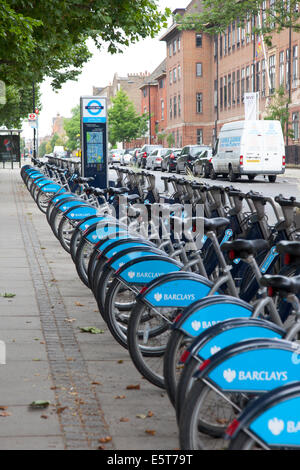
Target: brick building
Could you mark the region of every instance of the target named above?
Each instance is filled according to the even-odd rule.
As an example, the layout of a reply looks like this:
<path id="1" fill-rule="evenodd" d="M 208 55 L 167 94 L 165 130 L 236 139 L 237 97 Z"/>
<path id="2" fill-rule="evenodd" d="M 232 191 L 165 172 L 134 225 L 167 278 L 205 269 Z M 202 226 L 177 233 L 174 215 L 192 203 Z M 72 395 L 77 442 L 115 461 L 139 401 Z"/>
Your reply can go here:
<path id="1" fill-rule="evenodd" d="M 286 29 L 279 34 L 274 34 L 271 47 L 267 47 L 261 38 L 251 32 L 257 21 L 265 21 L 262 13 L 259 18 L 249 17 L 241 28 L 235 21 L 221 34 L 214 36 L 194 31 L 181 30 L 175 21 L 160 40 L 166 42 L 166 83 L 164 111 L 164 132 L 173 134 L 175 146 L 181 147 L 188 144 L 212 144 L 222 125 L 227 122 L 244 119 L 244 92 L 259 92 L 259 119 L 263 119 L 266 114 L 266 108 L 281 85 L 292 102 L 289 106 L 290 126 L 294 133 L 294 138 L 286 138 L 286 144 L 299 144 L 300 83 L 299 78 L 299 34 Z M 178 9 L 173 12 L 174 16 L 201 11 L 201 1 L 194 0 L 184 9 Z M 160 110 L 157 106 L 157 113 L 153 120 L 159 121 Z M 145 96 L 141 96 L 142 108 L 145 101 Z"/>

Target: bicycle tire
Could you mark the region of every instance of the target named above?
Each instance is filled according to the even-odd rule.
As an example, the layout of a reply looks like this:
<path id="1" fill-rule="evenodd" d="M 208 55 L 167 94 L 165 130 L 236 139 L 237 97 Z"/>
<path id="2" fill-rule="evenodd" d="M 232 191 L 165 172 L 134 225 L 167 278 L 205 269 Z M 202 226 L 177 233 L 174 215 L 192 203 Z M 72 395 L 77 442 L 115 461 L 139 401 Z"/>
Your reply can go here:
<path id="1" fill-rule="evenodd" d="M 181 412 L 184 405 L 185 400 L 189 392 L 190 391 L 195 380 L 193 376 L 196 371 L 201 363 L 195 357 L 191 357 L 186 364 L 185 364 L 177 386 L 176 391 L 175 406 L 177 423 L 179 424 Z"/>
<path id="2" fill-rule="evenodd" d="M 179 366 L 179 359 L 183 353 L 182 348 L 186 349 L 187 344 L 189 337 L 181 331 L 176 329 L 171 331 L 164 355 L 163 368 L 164 381 L 166 390 L 171 403 L 175 408 L 176 398 L 176 394 L 177 386 L 179 379 L 178 375 L 179 371 L 183 369 L 183 366 Z"/>

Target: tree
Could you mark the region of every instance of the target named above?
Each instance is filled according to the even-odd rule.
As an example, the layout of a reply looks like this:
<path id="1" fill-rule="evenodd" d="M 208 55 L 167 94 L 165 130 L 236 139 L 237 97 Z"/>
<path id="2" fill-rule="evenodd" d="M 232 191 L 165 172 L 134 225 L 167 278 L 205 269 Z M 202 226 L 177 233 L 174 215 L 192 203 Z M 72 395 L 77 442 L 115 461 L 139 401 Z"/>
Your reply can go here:
<path id="1" fill-rule="evenodd" d="M 288 134 L 287 135 L 292 138 L 294 137 L 293 130 L 288 128 L 289 118 L 289 109 L 288 111 L 289 98 L 286 96 L 284 88 L 281 86 L 275 93 L 266 109 L 266 116 L 263 118 L 266 120 L 279 120 L 281 124 L 282 130 L 284 135 Z"/>
<path id="2" fill-rule="evenodd" d="M 157 6 L 157 0 L 5 0 L 1 0 L 0 9 L 0 81 L 5 83 L 12 106 L 4 108 L 0 102 L 0 125 L 5 124 L 9 128 L 13 124 L 18 127 L 20 120 L 32 111 L 32 106 L 27 99 L 32 89 L 33 81 L 38 85 L 47 77 L 51 78 L 53 89 L 59 89 L 66 81 L 77 79 L 84 65 L 91 57 L 86 41 L 91 38 L 99 49 L 106 44 L 110 53 L 120 52 L 122 48 L 149 36 L 153 37 L 160 31 L 161 27 L 167 26 L 167 18 L 170 13 L 170 9 L 160 12 Z M 10 109 L 10 116 L 5 112 Z"/>
<path id="3" fill-rule="evenodd" d="M 175 138 L 173 134 L 171 133 L 169 134 L 168 134 L 166 139 L 169 147 L 173 147 L 175 143 Z"/>
<path id="4" fill-rule="evenodd" d="M 112 101 L 112 105 L 108 111 L 109 141 L 113 147 L 114 147 L 117 142 L 128 142 L 144 135 L 148 128 L 148 121 L 149 117 L 148 114 L 139 115 L 135 110 L 133 102 L 129 100 L 128 96 L 121 87 Z"/>
<path id="5" fill-rule="evenodd" d="M 98 48 L 107 43 L 109 52 L 114 53 L 120 51 L 123 47 L 149 36 L 154 37 L 166 23 L 167 17 L 170 13 L 169 8 L 164 12 L 158 11 L 157 0 L 33 0 L 2 0 L 0 11 L 0 78 L 8 84 L 18 84 L 31 83 L 34 79 L 38 84 L 46 77 L 52 77 L 54 88 L 58 88 L 69 79 L 75 79 L 91 55 L 86 44 L 87 38 L 92 38 Z"/>
<path id="6" fill-rule="evenodd" d="M 52 136 L 52 137 L 50 141 L 51 148 L 51 152 L 53 152 L 54 147 L 57 146 L 65 146 L 65 142 L 63 138 L 61 137 L 56 133 Z"/>
<path id="7" fill-rule="evenodd" d="M 72 117 L 70 118 L 65 118 L 64 123 L 64 128 L 66 132 L 68 139 L 66 143 L 66 148 L 72 152 L 80 147 L 80 106 L 78 105 L 72 109 Z"/>
<path id="8" fill-rule="evenodd" d="M 282 0 L 275 0 L 272 2 L 264 2 L 261 0 L 223 0 L 220 8 L 220 0 L 201 0 L 201 12 L 193 12 L 182 17 L 177 14 L 176 19 L 183 29 L 194 29 L 212 34 L 220 33 L 224 32 L 229 25 L 235 21 L 238 26 L 243 26 L 245 21 L 252 16 L 256 18 L 264 6 L 263 15 L 263 21 L 260 23 L 256 22 L 253 33 L 264 34 L 264 39 L 267 44 L 271 45 L 272 33 L 278 33 L 284 29 L 290 27 L 295 31 L 300 32 L 300 22 L 299 24 L 300 13 L 297 0 L 290 0 L 285 2 Z"/>

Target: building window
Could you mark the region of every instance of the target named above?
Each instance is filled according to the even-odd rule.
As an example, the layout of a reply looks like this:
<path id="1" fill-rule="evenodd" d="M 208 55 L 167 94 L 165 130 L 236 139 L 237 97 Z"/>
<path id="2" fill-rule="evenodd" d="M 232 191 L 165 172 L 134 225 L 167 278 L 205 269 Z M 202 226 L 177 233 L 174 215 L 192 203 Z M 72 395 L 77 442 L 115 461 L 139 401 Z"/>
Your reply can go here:
<path id="1" fill-rule="evenodd" d="M 177 116 L 177 98 L 175 95 L 173 99 L 174 113 L 174 120 Z"/>
<path id="2" fill-rule="evenodd" d="M 265 60 L 264 58 L 261 62 L 261 75 L 262 73 L 261 81 L 262 79 L 261 84 L 262 96 L 265 96 L 266 94 L 266 65 Z"/>
<path id="3" fill-rule="evenodd" d="M 169 57 L 173 56 L 172 55 L 172 45 L 170 42 L 169 47 Z"/>
<path id="4" fill-rule="evenodd" d="M 196 76 L 198 77 L 202 77 L 202 63 L 196 63 Z"/>
<path id="5" fill-rule="evenodd" d="M 180 118 L 181 114 L 181 95 L 178 95 L 178 115 Z"/>
<path id="6" fill-rule="evenodd" d="M 173 82 L 175 83 L 177 80 L 177 68 L 173 69 Z"/>
<path id="7" fill-rule="evenodd" d="M 232 104 L 235 104 L 236 100 L 235 91 L 235 72 L 233 72 L 232 75 Z"/>
<path id="8" fill-rule="evenodd" d="M 264 0 L 262 3 L 262 26 L 264 26 L 266 22 L 266 0 Z"/>
<path id="9" fill-rule="evenodd" d="M 161 99 L 161 120 L 164 120 L 164 101 L 165 100 Z"/>
<path id="10" fill-rule="evenodd" d="M 218 41 L 218 37 L 216 34 L 214 37 L 214 57 L 215 61 L 217 57 Z"/>
<path id="11" fill-rule="evenodd" d="M 231 48 L 231 26 L 228 26 L 227 33 L 228 48 L 228 52 L 230 52 Z"/>
<path id="12" fill-rule="evenodd" d="M 181 37 L 179 35 L 177 42 L 177 46 L 179 52 L 181 48 Z"/>
<path id="13" fill-rule="evenodd" d="M 235 22 L 233 22 L 232 25 L 232 50 L 234 50 L 235 46 Z"/>
<path id="14" fill-rule="evenodd" d="M 224 101 L 224 108 L 228 107 L 227 106 L 227 79 L 225 76 L 223 79 L 223 83 L 224 97 L 223 95 Z"/>
<path id="15" fill-rule="evenodd" d="M 177 42 L 175 39 L 173 42 L 173 55 L 176 54 Z"/>
<path id="16" fill-rule="evenodd" d="M 270 0 L 269 4 L 270 16 L 271 18 L 276 15 L 275 6 L 275 0 Z M 273 29 L 275 27 L 275 23 L 273 20 L 270 24 L 270 28 Z"/>
<path id="17" fill-rule="evenodd" d="M 220 35 L 219 42 L 220 46 L 219 44 L 220 55 L 220 59 L 222 57 L 223 47 L 223 37 L 221 33 Z"/>
<path id="18" fill-rule="evenodd" d="M 251 25 L 251 22 L 249 14 L 247 15 L 246 26 L 246 43 L 249 44 L 250 42 Z"/>
<path id="19" fill-rule="evenodd" d="M 250 90 L 250 66 L 247 66 L 246 69 L 246 92 L 249 92 Z"/>
<path id="20" fill-rule="evenodd" d="M 218 80 L 214 80 L 214 108 L 217 109 L 218 105 L 218 98 L 217 94 L 218 90 Z"/>
<path id="21" fill-rule="evenodd" d="M 220 109 L 224 108 L 223 107 L 223 78 L 221 78 L 220 81 L 220 97 L 219 95 L 220 103 Z"/>
<path id="22" fill-rule="evenodd" d="M 228 82 L 227 80 L 228 86 L 228 105 L 230 108 L 231 104 L 231 74 L 229 74 L 228 77 Z"/>
<path id="23" fill-rule="evenodd" d="M 281 51 L 279 55 L 279 85 L 282 86 L 284 85 L 284 51 Z"/>
<path id="24" fill-rule="evenodd" d="M 203 129 L 197 129 L 197 145 L 202 145 L 203 143 Z"/>
<path id="25" fill-rule="evenodd" d="M 181 67 L 182 66 L 178 65 L 178 80 L 182 79 L 181 78 Z"/>
<path id="26" fill-rule="evenodd" d="M 292 121 L 293 139 L 295 140 L 299 140 L 299 112 L 295 112 L 293 113 L 292 114 Z"/>
<path id="27" fill-rule="evenodd" d="M 169 114 L 170 119 L 172 119 L 172 98 L 170 98 Z"/>
<path id="28" fill-rule="evenodd" d="M 170 71 L 169 74 L 169 83 L 171 86 L 172 82 L 172 71 Z"/>
<path id="29" fill-rule="evenodd" d="M 272 94 L 275 92 L 275 82 L 276 74 L 275 76 L 276 71 L 275 64 L 275 55 L 271 55 L 269 59 L 269 65 L 270 83 L 270 89 L 269 93 Z"/>
<path id="30" fill-rule="evenodd" d="M 289 66 L 290 68 L 289 58 L 290 54 L 289 53 L 289 49 L 287 49 L 286 52 L 286 89 L 289 90 L 290 85 Z"/>
<path id="31" fill-rule="evenodd" d="M 256 92 L 259 92 L 260 90 L 260 62 L 257 62 L 256 65 Z"/>
<path id="32" fill-rule="evenodd" d="M 160 89 L 164 88 L 164 79 L 160 79 L 159 82 L 159 87 Z"/>
<path id="33" fill-rule="evenodd" d="M 196 47 L 202 47 L 202 34 L 198 33 L 196 35 Z"/>
<path id="34" fill-rule="evenodd" d="M 241 101 L 243 104 L 244 100 L 245 86 L 245 70 L 244 67 L 241 71 Z"/>
<path id="35" fill-rule="evenodd" d="M 243 21 L 241 28 L 241 44 L 244 45 L 245 41 L 245 30 L 244 23 Z"/>
<path id="36" fill-rule="evenodd" d="M 227 35 L 225 32 L 224 37 L 224 57 L 227 53 Z"/>
<path id="37" fill-rule="evenodd" d="M 251 67 L 251 91 L 253 92 L 257 91 L 255 89 L 256 80 L 255 79 L 255 64 L 252 64 Z"/>
<path id="38" fill-rule="evenodd" d="M 198 113 L 202 113 L 203 111 L 203 94 L 201 93 L 197 93 L 196 96 L 196 112 Z"/>
<path id="39" fill-rule="evenodd" d="M 297 85 L 298 73 L 298 47 L 299 46 L 295 45 L 292 50 L 293 57 L 292 66 L 292 85 L 294 89 Z"/>
<path id="40" fill-rule="evenodd" d="M 238 69 L 237 74 L 237 104 L 241 103 L 240 102 L 240 72 Z"/>
<path id="41" fill-rule="evenodd" d="M 147 90 L 146 86 L 143 90 L 143 96 L 146 97 L 147 97 Z"/>
<path id="42" fill-rule="evenodd" d="M 241 29 L 238 25 L 237 28 L 236 33 L 236 37 L 237 47 L 241 46 L 240 45 L 241 31 Z"/>

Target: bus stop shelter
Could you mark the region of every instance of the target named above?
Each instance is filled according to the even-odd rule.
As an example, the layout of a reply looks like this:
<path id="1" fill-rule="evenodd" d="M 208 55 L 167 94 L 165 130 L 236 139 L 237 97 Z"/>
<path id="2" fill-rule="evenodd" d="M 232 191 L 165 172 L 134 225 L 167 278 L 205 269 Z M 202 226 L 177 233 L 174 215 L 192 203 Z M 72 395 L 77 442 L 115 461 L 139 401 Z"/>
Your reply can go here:
<path id="1" fill-rule="evenodd" d="M 13 129 L 0 129 L 0 166 L 2 162 L 3 168 L 5 168 L 8 161 L 12 169 L 14 167 L 14 162 L 19 163 L 19 167 L 21 167 L 20 139 L 20 135 L 23 130 Z"/>

